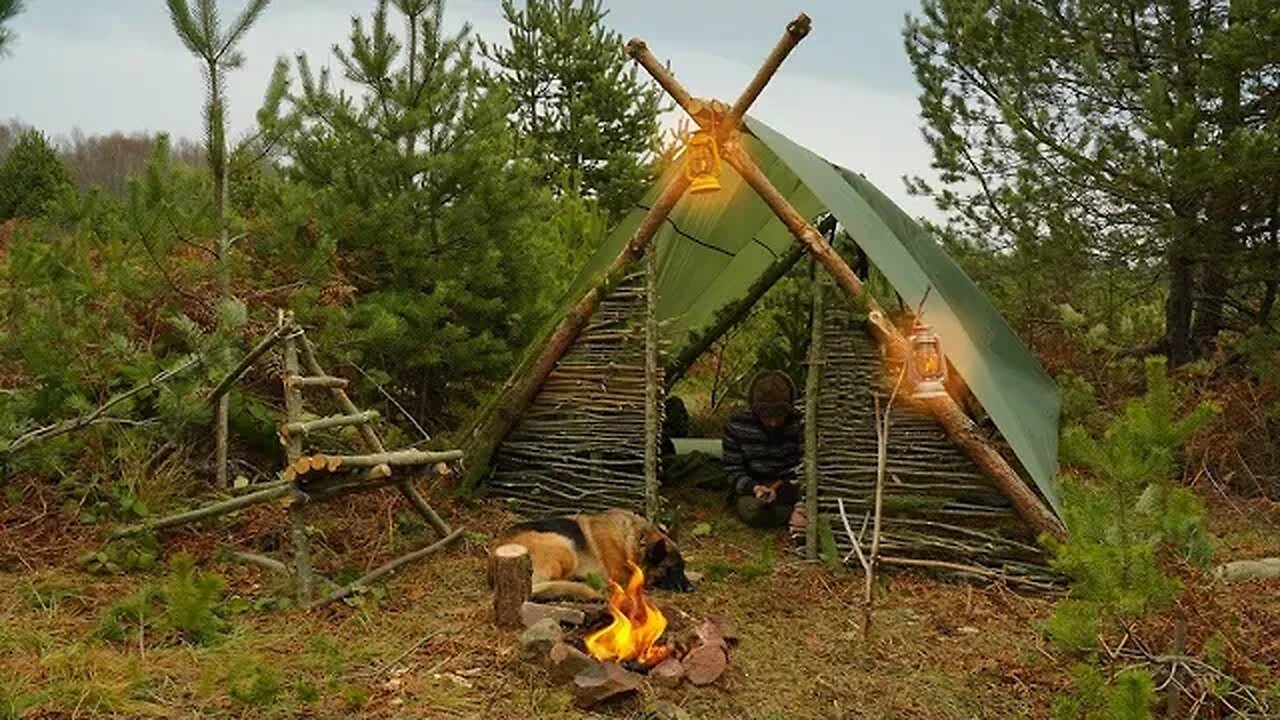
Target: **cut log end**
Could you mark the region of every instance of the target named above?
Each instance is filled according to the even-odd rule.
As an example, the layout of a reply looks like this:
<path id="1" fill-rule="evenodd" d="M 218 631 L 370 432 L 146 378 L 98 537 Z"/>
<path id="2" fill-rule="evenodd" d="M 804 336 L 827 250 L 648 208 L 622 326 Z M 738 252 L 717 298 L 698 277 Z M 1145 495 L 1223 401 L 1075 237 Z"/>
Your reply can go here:
<path id="1" fill-rule="evenodd" d="M 808 35 L 812 27 L 812 22 L 809 16 L 804 13 L 800 13 L 787 27 L 787 32 L 797 39 L 802 39 Z"/>
<path id="2" fill-rule="evenodd" d="M 500 627 L 517 628 L 524 626 L 521 610 L 531 593 L 532 575 L 531 562 L 528 549 L 521 545 L 510 544 L 500 546 L 492 552 L 491 578 L 494 592 L 493 601 L 494 622 Z"/>

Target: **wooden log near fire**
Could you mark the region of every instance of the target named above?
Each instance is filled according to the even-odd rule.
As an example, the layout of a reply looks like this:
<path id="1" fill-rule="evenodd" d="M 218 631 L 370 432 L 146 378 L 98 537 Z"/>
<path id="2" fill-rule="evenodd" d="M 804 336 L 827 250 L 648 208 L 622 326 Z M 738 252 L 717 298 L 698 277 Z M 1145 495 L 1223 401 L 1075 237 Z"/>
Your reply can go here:
<path id="1" fill-rule="evenodd" d="M 493 612 L 495 625 L 506 628 L 517 628 L 525 626 L 522 619 L 522 607 L 529 599 L 531 592 L 531 559 L 527 548 L 517 544 L 507 544 L 498 547 L 493 551 L 492 580 L 494 593 L 493 598 Z"/>

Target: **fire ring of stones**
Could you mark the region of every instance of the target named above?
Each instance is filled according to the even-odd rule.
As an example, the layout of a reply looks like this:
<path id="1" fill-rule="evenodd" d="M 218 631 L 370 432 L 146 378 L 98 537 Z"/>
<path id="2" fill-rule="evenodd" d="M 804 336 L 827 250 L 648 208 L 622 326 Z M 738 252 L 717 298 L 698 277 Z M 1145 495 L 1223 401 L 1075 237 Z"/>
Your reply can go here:
<path id="1" fill-rule="evenodd" d="M 734 627 L 722 616 L 714 616 L 698 622 L 674 607 L 654 605 L 640 594 L 633 599 L 617 588 L 607 604 L 548 604 L 526 601 L 520 607 L 520 618 L 525 627 L 520 642 L 524 658 L 545 666 L 553 683 L 568 685 L 579 708 L 591 708 L 607 701 L 641 692 L 644 685 L 673 689 L 687 682 L 698 687 L 715 683 L 727 669 L 730 649 L 738 640 Z M 632 659 L 598 659 L 589 652 L 593 644 L 589 639 L 630 633 L 631 627 L 622 625 L 653 611 L 664 620 L 662 632 L 653 644 L 655 650 L 644 653 L 648 662 Z"/>

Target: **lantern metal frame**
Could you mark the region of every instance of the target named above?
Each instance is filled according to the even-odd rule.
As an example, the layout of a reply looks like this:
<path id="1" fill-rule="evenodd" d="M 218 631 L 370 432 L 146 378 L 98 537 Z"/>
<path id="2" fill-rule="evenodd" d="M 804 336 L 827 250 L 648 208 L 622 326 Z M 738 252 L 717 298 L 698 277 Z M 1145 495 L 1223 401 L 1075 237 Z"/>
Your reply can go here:
<path id="1" fill-rule="evenodd" d="M 912 398 L 921 400 L 949 395 L 945 386 L 947 378 L 947 362 L 943 352 L 941 339 L 930 325 L 917 319 L 910 335 L 910 352 L 908 360 L 910 375 L 913 381 Z M 932 352 L 936 355 L 937 365 L 936 369 L 928 370 L 922 366 L 921 359 L 922 350 L 932 346 Z"/>

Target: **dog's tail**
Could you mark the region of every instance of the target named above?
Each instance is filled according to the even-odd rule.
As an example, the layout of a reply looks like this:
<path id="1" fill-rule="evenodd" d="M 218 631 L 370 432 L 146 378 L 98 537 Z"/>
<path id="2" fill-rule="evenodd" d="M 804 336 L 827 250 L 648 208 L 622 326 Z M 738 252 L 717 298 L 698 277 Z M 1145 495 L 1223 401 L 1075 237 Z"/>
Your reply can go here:
<path id="1" fill-rule="evenodd" d="M 602 600 L 603 596 L 599 591 L 582 582 L 562 580 L 552 580 L 533 583 L 531 591 L 531 598 L 537 600 L 565 599 L 585 601 Z"/>

